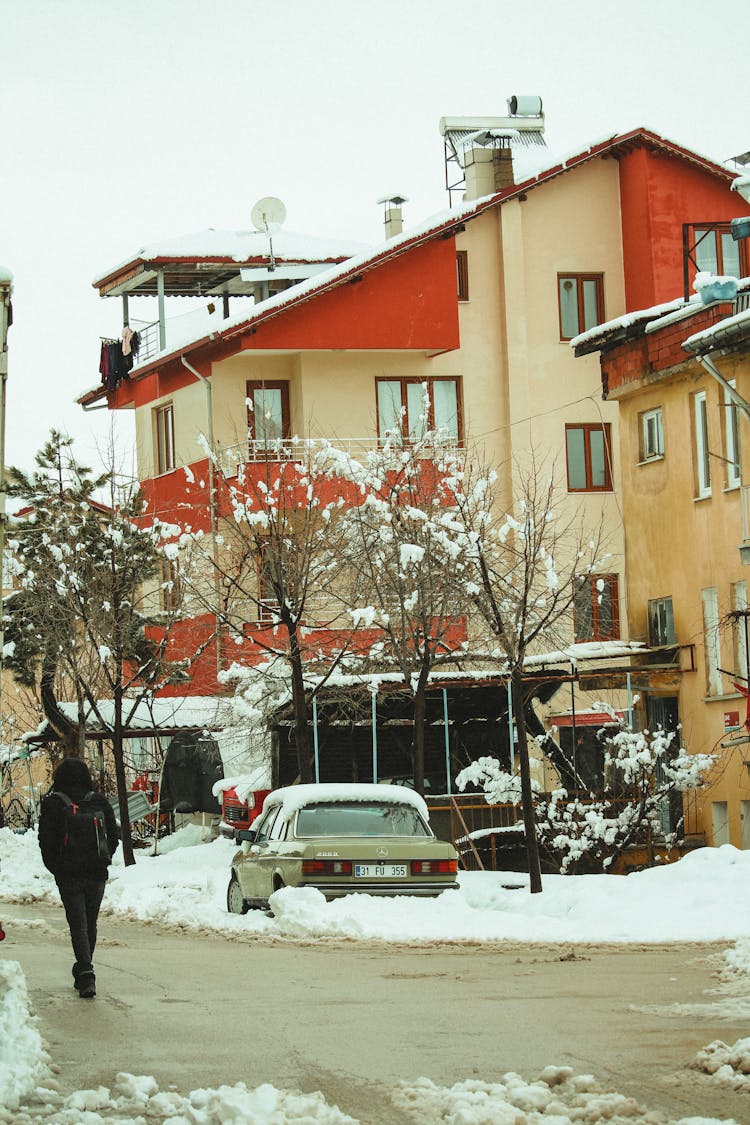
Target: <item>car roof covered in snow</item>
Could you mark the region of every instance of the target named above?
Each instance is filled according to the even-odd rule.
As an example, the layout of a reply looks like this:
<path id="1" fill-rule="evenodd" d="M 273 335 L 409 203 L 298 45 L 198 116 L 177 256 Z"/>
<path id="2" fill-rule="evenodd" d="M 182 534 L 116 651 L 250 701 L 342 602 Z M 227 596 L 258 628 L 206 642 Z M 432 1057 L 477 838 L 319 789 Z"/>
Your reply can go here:
<path id="1" fill-rule="evenodd" d="M 412 790 L 402 786 L 368 783 L 316 783 L 295 785 L 278 789 L 269 794 L 264 801 L 263 812 L 273 805 L 282 804 L 285 816 L 289 818 L 300 809 L 312 804 L 325 803 L 377 803 L 409 805 L 414 808 L 427 820 L 429 815 L 426 803 L 420 795 Z"/>

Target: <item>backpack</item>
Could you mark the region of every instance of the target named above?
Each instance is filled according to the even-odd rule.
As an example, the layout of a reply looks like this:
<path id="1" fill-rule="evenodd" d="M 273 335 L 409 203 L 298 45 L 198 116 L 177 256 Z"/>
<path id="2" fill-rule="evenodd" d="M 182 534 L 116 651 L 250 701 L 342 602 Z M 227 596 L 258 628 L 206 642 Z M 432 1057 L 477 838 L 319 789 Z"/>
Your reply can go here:
<path id="1" fill-rule="evenodd" d="M 61 857 L 67 866 L 84 869 L 97 868 L 111 864 L 111 857 L 103 809 L 94 806 L 98 795 L 92 791 L 86 794 L 80 803 L 74 803 L 68 795 L 59 791 L 54 791 L 54 795 L 60 798 L 65 806 L 65 826 L 62 843 Z"/>

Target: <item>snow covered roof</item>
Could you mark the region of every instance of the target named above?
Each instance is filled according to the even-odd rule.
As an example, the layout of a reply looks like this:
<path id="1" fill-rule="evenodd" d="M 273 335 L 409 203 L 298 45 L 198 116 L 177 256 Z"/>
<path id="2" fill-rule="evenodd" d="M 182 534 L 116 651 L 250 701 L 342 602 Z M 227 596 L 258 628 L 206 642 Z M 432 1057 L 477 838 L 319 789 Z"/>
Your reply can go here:
<path id="1" fill-rule="evenodd" d="M 427 821 L 429 817 L 427 806 L 423 798 L 413 790 L 401 786 L 366 783 L 326 783 L 324 784 L 301 784 L 278 789 L 269 794 L 264 801 L 263 812 L 273 804 L 282 804 L 285 817 L 290 817 L 301 808 L 313 803 L 360 803 L 383 802 L 413 806 Z"/>
<path id="2" fill-rule="evenodd" d="M 230 725 L 232 718 L 231 699 L 226 697 L 174 697 L 140 701 L 131 717 L 130 712 L 132 701 L 124 700 L 123 705 L 123 715 L 127 720 L 128 734 L 132 736 L 133 732 L 161 730 L 173 732 L 177 730 L 220 730 Z M 88 703 L 85 708 L 85 721 L 89 737 L 111 730 L 114 719 L 114 701 L 101 699 L 97 704 L 101 720 Z M 45 718 L 36 731 L 25 734 L 22 740 L 26 742 L 44 742 L 52 729 Z M 74 722 L 78 721 L 78 704 L 62 702 L 59 706 L 62 713 Z"/>
<path id="3" fill-rule="evenodd" d="M 366 251 L 358 253 L 342 262 L 276 294 L 233 317 L 226 318 L 210 333 L 203 332 L 175 347 L 171 346 L 133 368 L 129 379 L 135 380 L 194 349 L 214 341 L 228 341 L 243 334 L 250 328 L 312 298 L 347 282 L 352 277 L 382 264 L 427 240 L 447 234 L 491 208 L 523 195 L 549 181 L 599 157 L 623 154 L 641 145 L 695 165 L 730 182 L 735 175 L 712 160 L 645 129 L 639 128 L 623 134 L 613 134 L 576 153 L 555 159 L 553 163 L 494 194 L 476 199 L 434 215 L 423 223 Z M 82 393 L 76 400 L 86 407 L 106 395 L 106 390 L 100 385 Z M 549 150 L 539 148 L 539 153 L 549 160 Z M 96 284 L 101 287 L 109 280 L 103 277 Z"/>
<path id="4" fill-rule="evenodd" d="M 697 293 L 686 299 L 680 298 L 649 308 L 630 312 L 602 323 L 573 338 L 569 344 L 578 357 L 601 349 L 606 343 L 613 344 L 634 336 L 647 335 L 657 332 L 671 325 L 688 319 L 707 307 Z M 721 342 L 726 343 L 739 341 L 750 334 L 750 310 L 744 310 L 732 316 L 726 317 L 708 328 L 687 337 L 682 346 L 686 351 L 695 352 L 709 351 Z M 743 278 L 738 280 L 738 292 L 750 293 L 750 278 Z"/>
<path id="5" fill-rule="evenodd" d="M 710 327 L 687 338 L 682 345 L 685 350 L 694 353 L 703 353 L 708 352 L 719 346 L 727 346 L 750 338 L 750 309 L 746 309 L 730 317 L 726 317 Z"/>
<path id="6" fill-rule="evenodd" d="M 682 297 L 645 309 L 632 311 L 599 324 L 572 338 L 569 343 L 572 350 L 579 356 L 599 349 L 605 340 L 626 335 L 626 330 L 636 325 L 640 326 L 645 322 L 653 321 L 675 312 L 683 316 L 688 305 L 694 306 L 687 311 L 692 312 L 695 307 L 700 307 L 700 299 L 696 295 L 687 304 Z"/>
<path id="7" fill-rule="evenodd" d="M 168 239 L 142 247 L 127 259 L 110 268 L 92 283 L 96 288 L 110 290 L 116 279 L 125 272 L 129 273 L 141 265 L 161 265 L 178 262 L 195 263 L 216 262 L 243 264 L 268 260 L 270 252 L 269 239 L 265 233 L 257 230 L 242 230 L 228 231 L 209 228 L 205 230 Z M 282 229 L 273 235 L 273 257 L 278 262 L 338 262 L 360 253 L 366 248 L 363 242 L 308 235 Z"/>

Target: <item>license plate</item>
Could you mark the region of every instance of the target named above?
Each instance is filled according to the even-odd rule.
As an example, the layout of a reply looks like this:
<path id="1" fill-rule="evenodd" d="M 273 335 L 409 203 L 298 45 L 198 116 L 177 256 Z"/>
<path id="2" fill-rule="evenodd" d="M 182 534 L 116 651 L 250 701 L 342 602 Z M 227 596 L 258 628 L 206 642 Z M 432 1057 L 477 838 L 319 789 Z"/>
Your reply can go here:
<path id="1" fill-rule="evenodd" d="M 406 878 L 407 874 L 407 866 L 404 864 L 355 864 L 355 878 Z"/>

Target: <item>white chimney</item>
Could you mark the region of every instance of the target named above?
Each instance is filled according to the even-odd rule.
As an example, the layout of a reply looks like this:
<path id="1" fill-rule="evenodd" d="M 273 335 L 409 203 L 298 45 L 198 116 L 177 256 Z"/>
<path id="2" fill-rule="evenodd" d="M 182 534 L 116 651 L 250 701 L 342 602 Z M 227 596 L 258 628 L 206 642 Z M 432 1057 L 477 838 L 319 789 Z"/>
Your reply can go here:
<path id="1" fill-rule="evenodd" d="M 444 139 L 446 172 L 446 186 L 452 199 L 452 192 L 463 189 L 463 199 L 470 200 L 496 193 L 514 184 L 513 150 L 521 147 L 544 146 L 544 117 L 541 98 L 534 96 L 514 96 L 508 100 L 508 114 L 501 117 L 443 117 L 440 121 L 440 132 Z"/>
<path id="2" fill-rule="evenodd" d="M 390 238 L 400 235 L 403 230 L 402 206 L 409 198 L 398 192 L 378 198 L 377 203 L 385 206 L 384 215 L 385 237 Z"/>

